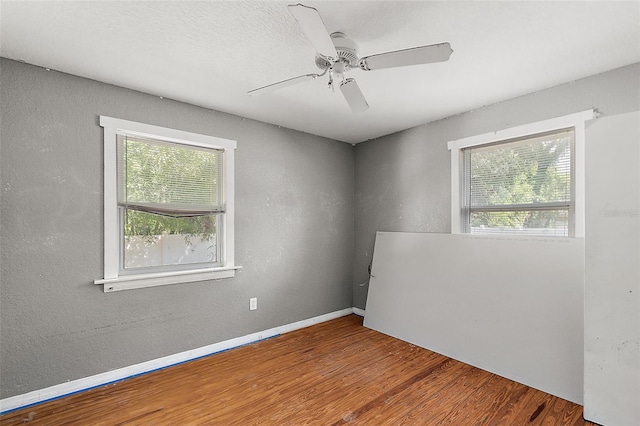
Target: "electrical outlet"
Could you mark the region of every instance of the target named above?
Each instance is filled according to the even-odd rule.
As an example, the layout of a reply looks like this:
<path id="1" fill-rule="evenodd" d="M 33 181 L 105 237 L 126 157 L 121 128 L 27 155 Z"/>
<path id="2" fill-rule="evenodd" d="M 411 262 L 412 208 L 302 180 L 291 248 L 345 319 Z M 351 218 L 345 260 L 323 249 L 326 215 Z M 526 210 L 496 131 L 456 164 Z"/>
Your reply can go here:
<path id="1" fill-rule="evenodd" d="M 250 298 L 250 302 L 249 309 L 252 310 L 256 310 L 257 308 L 257 298 Z"/>

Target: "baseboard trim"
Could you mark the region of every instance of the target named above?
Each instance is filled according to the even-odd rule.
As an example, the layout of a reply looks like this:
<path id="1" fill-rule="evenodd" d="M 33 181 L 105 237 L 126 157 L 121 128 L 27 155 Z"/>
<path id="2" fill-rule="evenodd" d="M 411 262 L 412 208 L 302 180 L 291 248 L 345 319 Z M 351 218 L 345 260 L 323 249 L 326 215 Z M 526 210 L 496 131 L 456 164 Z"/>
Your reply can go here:
<path id="1" fill-rule="evenodd" d="M 23 394 L 14 396 L 0 400 L 0 415 L 6 413 L 95 388 L 173 366 L 179 364 L 277 336 L 289 332 L 334 319 L 354 313 L 362 316 L 358 308 L 347 308 L 342 310 L 336 311 L 304 320 L 232 339 L 198 348 L 114 370 L 60 384 Z"/>
<path id="2" fill-rule="evenodd" d="M 365 310 L 353 307 L 353 313 L 362 317 L 366 316 L 365 315 Z"/>

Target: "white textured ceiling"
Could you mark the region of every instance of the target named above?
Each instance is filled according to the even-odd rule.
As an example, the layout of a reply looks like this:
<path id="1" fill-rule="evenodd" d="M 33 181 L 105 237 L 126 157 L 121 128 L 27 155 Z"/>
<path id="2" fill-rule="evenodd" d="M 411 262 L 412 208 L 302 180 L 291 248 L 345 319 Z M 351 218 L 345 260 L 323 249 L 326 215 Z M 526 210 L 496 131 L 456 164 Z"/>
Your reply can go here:
<path id="1" fill-rule="evenodd" d="M 360 56 L 449 41 L 454 51 L 448 62 L 366 72 L 356 68 L 346 75 L 356 79 L 371 107 L 362 114 L 353 114 L 339 92 L 329 91 L 323 78 L 257 97 L 250 97 L 245 92 L 277 81 L 319 71 L 314 64 L 315 51 L 285 7 L 292 2 L 272 1 L 166 1 L 160 2 L 138 1 L 0 1 L 0 56 L 13 59 L 322 136 L 350 143 L 359 142 L 640 61 L 640 1 L 407 1 L 302 1 L 318 9 L 329 32 L 342 31 L 358 43 Z"/>

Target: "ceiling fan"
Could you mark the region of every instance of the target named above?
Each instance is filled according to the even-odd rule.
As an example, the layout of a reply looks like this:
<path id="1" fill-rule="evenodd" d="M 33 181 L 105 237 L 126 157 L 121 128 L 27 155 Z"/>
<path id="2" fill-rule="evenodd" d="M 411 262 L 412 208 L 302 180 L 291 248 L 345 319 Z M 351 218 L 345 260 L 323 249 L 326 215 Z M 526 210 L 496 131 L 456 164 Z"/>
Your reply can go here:
<path id="1" fill-rule="evenodd" d="M 356 81 L 352 78 L 345 78 L 344 74 L 352 69 L 358 68 L 367 71 L 397 67 L 447 61 L 453 51 L 448 43 L 442 43 L 377 54 L 359 58 L 357 44 L 341 32 L 334 32 L 329 35 L 317 9 L 300 4 L 288 6 L 288 10 L 294 17 L 317 52 L 315 60 L 316 66 L 323 72 L 302 75 L 265 86 L 249 91 L 248 95 L 259 95 L 296 84 L 328 75 L 328 88 L 335 90 L 336 81 L 340 81 L 339 87 L 351 110 L 355 113 L 365 112 L 369 106 Z"/>

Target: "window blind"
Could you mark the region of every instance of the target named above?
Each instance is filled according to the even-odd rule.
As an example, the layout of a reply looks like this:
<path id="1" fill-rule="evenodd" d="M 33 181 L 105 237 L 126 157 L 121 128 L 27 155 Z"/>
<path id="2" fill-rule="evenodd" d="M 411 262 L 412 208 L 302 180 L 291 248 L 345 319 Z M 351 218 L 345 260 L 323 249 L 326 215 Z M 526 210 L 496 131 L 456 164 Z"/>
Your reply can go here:
<path id="1" fill-rule="evenodd" d="M 571 234 L 572 218 L 574 207 L 574 129 L 570 128 L 491 144 L 462 149 L 462 180 L 461 203 L 466 231 L 471 233 L 492 232 L 501 232 L 567 236 Z"/>
<path id="2" fill-rule="evenodd" d="M 175 217 L 198 216 L 224 212 L 223 181 L 223 151 L 212 149 L 124 135 L 118 135 L 117 146 L 118 204 L 129 209 Z"/>

